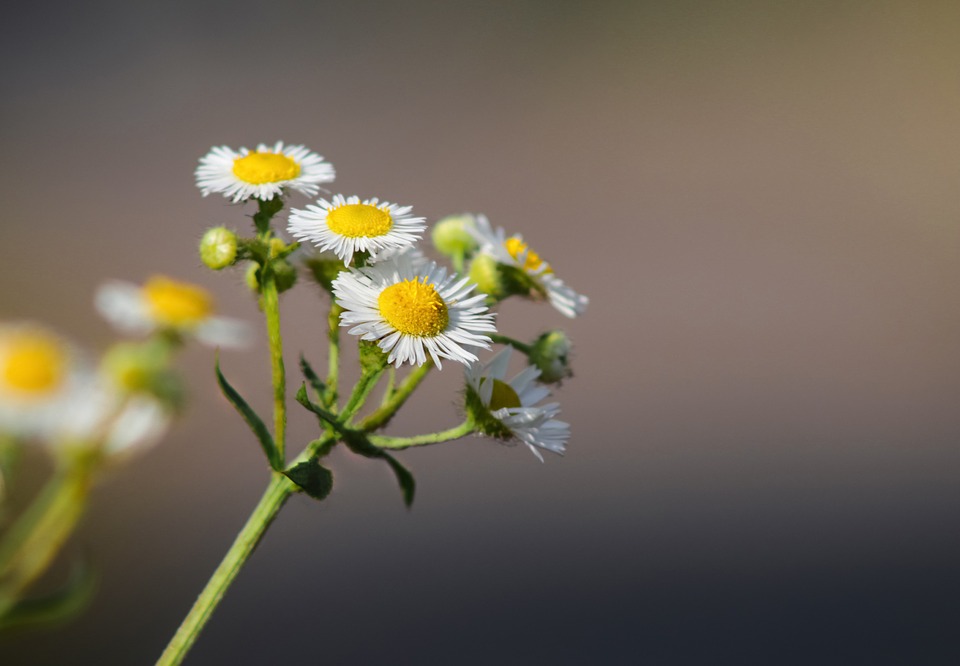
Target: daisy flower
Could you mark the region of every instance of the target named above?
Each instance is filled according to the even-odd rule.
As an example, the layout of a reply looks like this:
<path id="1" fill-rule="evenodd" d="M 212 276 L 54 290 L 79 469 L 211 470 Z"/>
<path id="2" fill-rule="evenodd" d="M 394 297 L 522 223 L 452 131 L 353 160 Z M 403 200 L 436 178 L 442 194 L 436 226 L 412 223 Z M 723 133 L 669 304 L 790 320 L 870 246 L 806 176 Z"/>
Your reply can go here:
<path id="1" fill-rule="evenodd" d="M 35 324 L 0 324 L 0 432 L 15 436 L 31 437 L 48 435 L 60 419 L 64 410 L 89 382 L 92 373 L 80 362 L 74 349 L 60 337 Z"/>
<path id="2" fill-rule="evenodd" d="M 318 184 L 332 182 L 335 177 L 334 168 L 319 155 L 302 146 L 284 146 L 283 142 L 277 142 L 272 148 L 264 144 L 259 144 L 254 152 L 242 147 L 239 152 L 226 146 L 214 147 L 202 158 L 195 172 L 196 181 L 204 196 L 214 193 L 221 193 L 234 203 L 253 198 L 268 201 L 281 194 L 284 188 L 296 190 L 308 196 L 314 196 L 319 190 Z"/>
<path id="3" fill-rule="evenodd" d="M 349 266 L 355 252 L 367 252 L 376 260 L 379 252 L 386 250 L 398 250 L 413 244 L 419 239 L 426 226 L 424 218 L 410 216 L 411 207 L 381 202 L 376 198 L 361 201 L 358 196 L 345 197 L 337 193 L 330 202 L 322 199 L 302 210 L 297 209 L 291 210 L 288 232 L 299 240 L 311 242 L 321 250 L 331 250 Z"/>
<path id="4" fill-rule="evenodd" d="M 156 331 L 169 331 L 194 337 L 205 344 L 227 346 L 243 346 L 250 336 L 246 325 L 240 321 L 215 316 L 213 300 L 209 292 L 197 286 L 173 280 L 163 276 L 153 276 L 142 286 L 125 282 L 110 282 L 101 286 L 96 294 L 95 303 L 101 314 L 117 328 L 127 333 L 146 334 Z"/>
<path id="5" fill-rule="evenodd" d="M 401 255 L 391 260 L 361 269 L 351 269 L 340 274 L 332 285 L 338 304 L 345 310 L 341 315 L 341 326 L 353 326 L 348 332 L 371 341 L 378 341 L 378 346 L 398 368 L 405 363 L 424 365 L 427 353 L 440 368 L 440 357 L 468 364 L 478 359 L 463 346 L 489 348 L 492 340 L 482 333 L 496 331 L 492 314 L 488 314 L 484 293 L 467 297 L 475 287 L 468 278 L 447 277 L 446 270 L 432 262 L 418 268 L 413 256 Z"/>
<path id="6" fill-rule="evenodd" d="M 481 432 L 502 439 L 516 438 L 525 443 L 542 463 L 543 459 L 538 449 L 542 449 L 563 455 L 570 434 L 568 424 L 553 418 L 560 412 L 558 402 L 535 406 L 550 394 L 549 389 L 536 381 L 541 371 L 530 365 L 509 381 L 505 380 L 512 351 L 512 347 L 506 347 L 485 364 L 476 363 L 467 368 L 466 377 L 468 386 L 467 405 Z"/>
<path id="7" fill-rule="evenodd" d="M 477 215 L 470 230 L 481 245 L 481 251 L 490 254 L 498 263 L 519 269 L 533 284 L 535 289 L 545 294 L 552 306 L 566 316 L 572 318 L 583 314 L 586 310 L 589 301 L 588 297 L 578 294 L 555 275 L 552 267 L 527 245 L 519 234 L 507 237 L 503 228 L 498 227 L 494 230 L 484 215 Z"/>

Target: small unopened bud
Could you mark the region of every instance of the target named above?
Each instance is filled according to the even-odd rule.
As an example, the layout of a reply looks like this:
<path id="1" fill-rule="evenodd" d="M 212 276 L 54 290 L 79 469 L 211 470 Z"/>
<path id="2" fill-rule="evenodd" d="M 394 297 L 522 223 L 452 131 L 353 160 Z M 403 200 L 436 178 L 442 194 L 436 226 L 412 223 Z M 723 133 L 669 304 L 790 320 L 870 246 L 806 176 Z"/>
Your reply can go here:
<path id="1" fill-rule="evenodd" d="M 101 366 L 101 373 L 107 377 L 116 388 L 125 393 L 134 394 L 150 394 L 172 408 L 178 407 L 182 401 L 182 387 L 179 379 L 170 367 L 170 350 L 166 345 L 146 343 L 119 343 L 110 348 L 104 355 Z"/>
<path id="2" fill-rule="evenodd" d="M 493 257 L 487 254 L 479 254 L 471 261 L 468 273 L 471 280 L 477 284 L 477 291 L 484 293 L 497 300 L 501 299 L 507 294 L 498 263 Z"/>
<path id="3" fill-rule="evenodd" d="M 295 267 L 288 261 L 281 259 L 272 261 L 272 266 L 278 293 L 282 293 L 293 287 L 297 279 L 297 272 Z"/>
<path id="4" fill-rule="evenodd" d="M 477 249 L 478 243 L 474 236 L 468 230 L 474 226 L 474 216 L 467 214 L 449 216 L 442 219 L 435 224 L 432 230 L 432 241 L 438 251 L 449 257 L 469 255 Z"/>
<path id="5" fill-rule="evenodd" d="M 254 261 L 249 262 L 245 271 L 244 279 L 245 283 L 250 290 L 255 293 L 259 293 L 260 289 L 260 265 Z"/>
<path id="6" fill-rule="evenodd" d="M 528 358 L 531 364 L 537 367 L 542 372 L 538 380 L 544 383 L 557 383 L 573 375 L 569 363 L 569 354 L 572 346 L 570 340 L 564 332 L 559 330 L 554 330 L 543 334 L 532 344 Z"/>
<path id="7" fill-rule="evenodd" d="M 235 262 L 237 254 L 238 239 L 235 233 L 223 227 L 215 227 L 206 231 L 200 243 L 199 250 L 201 259 L 206 266 L 214 270 L 220 270 L 231 265 Z"/>

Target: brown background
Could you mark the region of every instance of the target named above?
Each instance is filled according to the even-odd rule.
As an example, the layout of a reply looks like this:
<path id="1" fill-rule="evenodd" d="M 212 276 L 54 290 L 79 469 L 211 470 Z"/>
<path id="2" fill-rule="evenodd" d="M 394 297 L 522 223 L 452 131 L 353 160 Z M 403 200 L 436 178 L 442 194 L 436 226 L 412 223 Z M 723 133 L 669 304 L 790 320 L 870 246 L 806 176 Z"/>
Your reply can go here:
<path id="1" fill-rule="evenodd" d="M 298 3 L 293 2 L 31 3 L 3 17 L 0 122 L 5 158 L 0 161 L 2 315 L 45 321 L 100 349 L 113 337 L 91 308 L 93 289 L 106 278 L 142 279 L 159 270 L 214 289 L 223 312 L 260 323 L 238 273 L 215 275 L 199 267 L 194 244 L 210 224 L 244 225 L 243 211 L 197 192 L 191 172 L 209 145 L 284 140 L 314 147 L 338 167 L 335 190 L 410 204 L 429 218 L 470 209 L 525 235 L 569 283 L 592 298 L 589 316 L 569 323 L 549 308 L 507 304 L 502 329 L 523 337 L 560 325 L 576 340 L 576 378 L 558 393 L 574 432 L 567 456 L 539 464 L 526 450 L 475 440 L 403 454 L 420 482 L 416 506 L 408 513 L 383 466 L 335 454 L 338 487 L 328 503 L 292 500 L 215 616 L 187 663 L 476 664 L 807 664 L 958 663 L 960 483 L 960 330 L 957 170 L 960 145 L 960 4 L 878 0 L 859 2 L 654 2 Z M 184 358 L 194 400 L 169 440 L 103 484 L 71 555 L 87 552 L 102 572 L 100 592 L 88 615 L 55 633 L 31 632 L 0 641 L 2 664 L 146 664 L 155 659 L 258 497 L 267 477 L 258 448 L 213 386 L 211 350 L 197 348 Z M 454 367 L 435 377 L 394 426 L 406 435 L 453 425 L 460 372 Z M 304 287 L 283 299 L 291 366 L 297 349 L 322 360 L 323 303 Z M 256 350 L 224 354 L 224 367 L 240 389 L 266 410 L 268 369 L 261 335 Z M 293 442 L 311 436 L 311 419 L 293 412 Z"/>

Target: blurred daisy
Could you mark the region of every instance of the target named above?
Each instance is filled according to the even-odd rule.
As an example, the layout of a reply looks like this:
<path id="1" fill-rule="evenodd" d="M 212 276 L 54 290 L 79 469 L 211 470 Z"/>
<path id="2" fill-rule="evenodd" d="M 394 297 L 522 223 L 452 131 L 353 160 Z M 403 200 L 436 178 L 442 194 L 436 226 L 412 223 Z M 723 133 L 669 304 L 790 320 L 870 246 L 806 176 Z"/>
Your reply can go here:
<path id="1" fill-rule="evenodd" d="M 118 329 L 128 333 L 145 334 L 157 331 L 170 331 L 191 336 L 209 345 L 232 346 L 243 346 L 249 338 L 249 332 L 244 322 L 215 316 L 213 300 L 209 292 L 192 284 L 176 281 L 163 276 L 154 276 L 141 286 L 125 282 L 109 282 L 100 287 L 95 297 L 96 306 L 103 316 Z"/>
<path id="2" fill-rule="evenodd" d="M 400 256 L 392 260 L 361 269 L 351 269 L 340 274 L 333 284 L 334 295 L 344 311 L 341 315 L 341 326 L 353 326 L 348 333 L 362 336 L 363 340 L 377 341 L 382 351 L 388 354 L 388 362 L 400 367 L 404 363 L 423 365 L 428 353 L 439 368 L 441 357 L 468 364 L 478 358 L 463 346 L 489 348 L 492 340 L 482 333 L 496 331 L 492 314 L 488 314 L 484 294 L 467 297 L 475 287 L 467 278 L 457 280 L 455 276 L 446 277 L 446 270 L 433 262 L 418 268 L 412 256 Z"/>
<path id="3" fill-rule="evenodd" d="M 583 314 L 586 310 L 589 301 L 588 297 L 578 294 L 555 275 L 552 267 L 525 243 L 519 234 L 507 238 L 503 228 L 498 227 L 494 230 L 484 215 L 477 215 L 470 230 L 481 245 L 481 251 L 490 254 L 498 263 L 519 269 L 532 283 L 535 290 L 544 294 L 554 308 L 566 316 L 572 318 Z"/>
<path id="4" fill-rule="evenodd" d="M 145 394 L 130 394 L 113 385 L 107 378 L 101 377 L 99 381 L 93 384 L 68 407 L 56 436 L 59 441 L 96 447 L 112 457 L 123 456 L 148 448 L 160 440 L 166 433 L 172 420 L 172 413 L 169 407 Z"/>
<path id="5" fill-rule="evenodd" d="M 35 324 L 0 324 L 0 432 L 17 437 L 45 436 L 55 428 L 65 408 L 87 383 L 91 374 L 78 360 L 75 350 L 58 336 Z"/>
<path id="6" fill-rule="evenodd" d="M 197 185 L 205 196 L 211 193 L 221 193 L 235 203 L 252 198 L 268 201 L 281 194 L 284 188 L 296 190 L 308 196 L 315 195 L 319 189 L 318 184 L 332 182 L 335 177 L 334 167 L 320 156 L 301 145 L 284 147 L 283 142 L 277 142 L 272 148 L 264 144 L 259 144 L 254 152 L 242 147 L 239 152 L 226 146 L 214 147 L 202 158 L 195 173 Z"/>
<path id="7" fill-rule="evenodd" d="M 485 364 L 476 363 L 467 368 L 466 374 L 468 389 L 467 405 L 481 432 L 502 439 L 516 438 L 526 444 L 539 459 L 543 461 L 539 448 L 562 455 L 570 435 L 568 424 L 553 418 L 560 412 L 558 402 L 535 406 L 550 394 L 549 389 L 535 381 L 541 372 L 536 368 L 530 365 L 509 381 L 505 379 L 512 351 L 511 347 L 506 347 Z"/>
<path id="8" fill-rule="evenodd" d="M 322 199 L 302 210 L 296 209 L 291 211 L 288 232 L 297 239 L 311 242 L 321 250 L 331 250 L 349 266 L 355 252 L 368 252 L 375 261 L 382 250 L 398 250 L 413 244 L 419 239 L 426 227 L 424 218 L 410 216 L 411 207 L 381 202 L 376 198 L 361 201 L 358 196 L 345 197 L 337 193 L 330 202 Z"/>

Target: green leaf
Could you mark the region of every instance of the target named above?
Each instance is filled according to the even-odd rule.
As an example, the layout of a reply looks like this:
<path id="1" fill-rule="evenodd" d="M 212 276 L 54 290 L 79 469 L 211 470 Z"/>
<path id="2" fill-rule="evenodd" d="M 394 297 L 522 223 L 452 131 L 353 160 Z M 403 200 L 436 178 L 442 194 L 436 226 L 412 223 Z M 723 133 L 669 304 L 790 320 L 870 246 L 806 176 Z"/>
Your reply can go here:
<path id="1" fill-rule="evenodd" d="M 387 364 L 387 355 L 381 350 L 376 342 L 372 341 L 359 340 L 359 354 L 362 374 L 369 375 L 377 374 L 383 371 Z"/>
<path id="2" fill-rule="evenodd" d="M 74 619 L 88 606 L 94 595 L 97 587 L 97 574 L 86 562 L 81 561 L 73 567 L 70 578 L 62 589 L 50 595 L 35 599 L 22 600 L 10 609 L 0 619 L 0 631 L 27 626 L 59 624 Z"/>
<path id="3" fill-rule="evenodd" d="M 314 390 L 321 396 L 325 393 L 327 389 L 326 384 L 322 381 L 302 354 L 301 354 L 299 359 L 301 372 Z"/>
<path id="4" fill-rule="evenodd" d="M 282 469 L 283 463 L 270 433 L 258 415 L 254 412 L 240 395 L 227 381 L 220 369 L 218 354 L 215 361 L 215 369 L 217 380 L 222 392 L 242 417 L 259 441 L 264 452 L 272 468 L 276 470 Z"/>
<path id="5" fill-rule="evenodd" d="M 283 473 L 301 489 L 312 498 L 319 500 L 325 499 L 331 491 L 333 486 L 333 476 L 331 471 L 314 460 L 302 462 Z"/>

